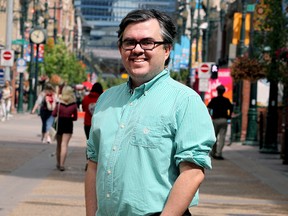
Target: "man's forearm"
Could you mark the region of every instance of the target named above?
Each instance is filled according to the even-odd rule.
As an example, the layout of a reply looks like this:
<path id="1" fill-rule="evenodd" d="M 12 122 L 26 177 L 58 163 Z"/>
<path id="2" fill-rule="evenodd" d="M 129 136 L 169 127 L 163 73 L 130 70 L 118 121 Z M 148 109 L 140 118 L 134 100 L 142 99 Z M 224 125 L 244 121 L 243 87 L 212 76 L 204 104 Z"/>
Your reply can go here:
<path id="1" fill-rule="evenodd" d="M 183 214 L 189 206 L 202 181 L 204 180 L 204 173 L 203 169 L 196 165 L 191 163 L 188 163 L 184 162 L 179 165 L 183 167 L 181 168 L 180 166 L 180 174 L 173 186 L 172 188 L 166 204 L 162 212 L 161 216 L 182 216 Z"/>
<path id="2" fill-rule="evenodd" d="M 88 160 L 88 165 L 85 177 L 85 196 L 86 212 L 86 216 L 95 216 L 95 215 L 97 208 L 96 186 L 96 176 L 97 164 L 93 162 L 89 161 Z"/>

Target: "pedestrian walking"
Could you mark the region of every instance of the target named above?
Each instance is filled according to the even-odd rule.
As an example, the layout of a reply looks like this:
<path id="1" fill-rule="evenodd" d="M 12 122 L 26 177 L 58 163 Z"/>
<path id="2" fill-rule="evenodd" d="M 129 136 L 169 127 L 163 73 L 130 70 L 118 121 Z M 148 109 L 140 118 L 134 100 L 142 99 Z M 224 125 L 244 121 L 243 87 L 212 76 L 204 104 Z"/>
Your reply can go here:
<path id="1" fill-rule="evenodd" d="M 57 162 L 56 167 L 61 171 L 65 171 L 65 167 L 64 166 L 67 155 L 68 147 L 68 145 L 73 133 L 73 121 L 76 121 L 78 117 L 78 111 L 77 107 L 75 94 L 72 87 L 68 86 L 64 86 L 61 93 L 60 100 L 56 105 L 55 109 L 53 110 L 52 115 L 55 119 L 57 116 L 57 133 L 56 138 L 57 142 L 56 151 L 56 158 Z"/>
<path id="2" fill-rule="evenodd" d="M 84 97 L 82 101 L 82 108 L 85 113 L 84 118 L 84 130 L 87 141 L 89 138 L 89 134 L 91 126 L 91 121 L 95 106 L 97 101 L 99 97 L 103 92 L 103 88 L 101 84 L 97 82 L 98 83 L 93 84 L 92 88 L 89 94 Z M 85 171 L 87 170 L 87 164 L 86 162 Z M 87 154 L 86 157 L 87 159 Z"/>
<path id="3" fill-rule="evenodd" d="M 94 110 L 96 103 L 99 97 L 103 92 L 103 88 L 101 84 L 97 82 L 98 83 L 93 84 L 92 88 L 89 94 L 84 97 L 82 101 L 82 108 L 85 113 L 84 118 L 84 130 L 86 137 L 87 141 L 89 138 L 89 134 L 91 126 L 91 120 Z"/>
<path id="4" fill-rule="evenodd" d="M 34 106 L 31 112 L 33 115 L 40 107 L 40 112 L 39 114 L 41 118 L 42 123 L 42 127 L 41 131 L 42 133 L 41 140 L 43 143 L 47 143 L 50 144 L 52 140 L 49 134 L 49 131 L 52 126 L 54 119 L 53 115 L 52 117 L 52 112 L 56 106 L 57 96 L 54 88 L 50 83 L 46 83 L 44 89 L 38 96 Z"/>
<path id="5" fill-rule="evenodd" d="M 171 78 L 167 67 L 176 31 L 175 25 L 170 17 L 158 10 L 134 10 L 127 14 L 119 25 L 118 38 L 118 48 L 121 55 L 122 61 L 129 76 L 129 82 L 108 89 L 98 99 L 92 119 L 91 131 L 87 144 L 88 168 L 86 173 L 85 182 L 86 216 L 122 215 L 129 216 L 160 215 L 190 215 L 188 207 L 198 204 L 198 189 L 204 178 L 204 168 L 211 169 L 211 162 L 209 153 L 216 140 L 212 122 L 207 109 L 200 97 L 195 91 Z"/>
<path id="6" fill-rule="evenodd" d="M 217 137 L 217 141 L 213 148 L 211 154 L 214 159 L 223 160 L 222 151 L 225 144 L 225 139 L 227 131 L 228 123 L 231 119 L 231 117 L 233 110 L 233 106 L 228 98 L 224 97 L 223 95 L 225 92 L 225 87 L 222 85 L 220 85 L 216 88 L 218 96 L 213 98 L 212 99 L 208 104 L 207 106 L 210 111 L 213 121 L 214 128 L 215 132 L 215 136 Z"/>
<path id="7" fill-rule="evenodd" d="M 6 80 L 5 83 L 4 88 L 3 86 L 2 91 L 1 96 L 2 94 L 1 101 L 2 113 L 2 117 L 1 121 L 4 121 L 9 119 L 10 116 L 11 118 L 10 110 L 11 112 L 11 106 L 13 91 L 11 84 L 10 86 L 10 81 Z"/>

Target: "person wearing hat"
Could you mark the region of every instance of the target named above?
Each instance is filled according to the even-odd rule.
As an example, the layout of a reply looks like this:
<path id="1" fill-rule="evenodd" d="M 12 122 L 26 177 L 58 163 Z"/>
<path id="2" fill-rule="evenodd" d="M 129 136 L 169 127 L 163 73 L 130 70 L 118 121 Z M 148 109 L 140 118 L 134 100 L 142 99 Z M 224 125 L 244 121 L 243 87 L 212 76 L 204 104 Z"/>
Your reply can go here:
<path id="1" fill-rule="evenodd" d="M 213 98 L 212 99 L 208 104 L 207 106 L 209 110 L 213 120 L 213 123 L 216 137 L 217 137 L 216 145 L 213 146 L 213 149 L 211 153 L 214 159 L 223 160 L 222 151 L 225 144 L 225 138 L 227 131 L 228 124 L 228 120 L 232 118 L 231 117 L 233 110 L 233 106 L 228 98 L 227 98 L 222 95 L 226 92 L 224 85 L 220 85 L 216 88 L 218 96 Z"/>
<path id="2" fill-rule="evenodd" d="M 65 169 L 64 165 L 67 155 L 68 149 L 68 145 L 73 133 L 73 121 L 76 121 L 78 117 L 78 109 L 77 107 L 75 94 L 73 88 L 69 86 L 64 86 L 61 94 L 60 101 L 57 103 L 55 108 L 52 113 L 52 116 L 57 117 L 57 133 L 56 140 L 57 138 L 56 154 L 57 166 L 56 164 L 57 169 L 61 171 L 65 171 Z"/>

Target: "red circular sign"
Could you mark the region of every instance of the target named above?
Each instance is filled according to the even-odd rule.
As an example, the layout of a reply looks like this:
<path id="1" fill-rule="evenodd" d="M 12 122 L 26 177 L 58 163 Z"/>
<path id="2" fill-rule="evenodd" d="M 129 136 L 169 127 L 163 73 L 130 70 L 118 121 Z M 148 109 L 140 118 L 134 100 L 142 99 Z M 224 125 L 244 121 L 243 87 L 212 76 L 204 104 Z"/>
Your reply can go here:
<path id="1" fill-rule="evenodd" d="M 201 72 L 205 73 L 209 71 L 209 66 L 206 64 L 202 64 L 200 68 Z"/>
<path id="2" fill-rule="evenodd" d="M 9 51 L 5 51 L 3 54 L 3 58 L 6 60 L 10 60 L 12 57 L 12 53 Z"/>

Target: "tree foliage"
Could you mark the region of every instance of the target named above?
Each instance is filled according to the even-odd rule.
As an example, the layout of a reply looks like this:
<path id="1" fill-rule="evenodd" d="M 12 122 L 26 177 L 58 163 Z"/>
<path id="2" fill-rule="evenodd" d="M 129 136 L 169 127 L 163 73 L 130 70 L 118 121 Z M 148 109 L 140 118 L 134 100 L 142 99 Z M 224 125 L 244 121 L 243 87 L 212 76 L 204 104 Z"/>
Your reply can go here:
<path id="1" fill-rule="evenodd" d="M 248 56 L 242 56 L 244 57 L 239 57 L 235 59 L 231 67 L 231 75 L 236 81 L 243 80 L 257 81 L 258 79 L 265 78 L 266 74 L 266 70 L 267 71 L 264 66 L 258 59 L 254 58 L 248 58 Z"/>
<path id="2" fill-rule="evenodd" d="M 277 81 L 287 82 L 287 75 L 288 71 L 287 64 L 287 60 L 283 59 L 283 55 L 282 51 L 287 49 L 288 43 L 288 28 L 287 11 L 283 11 L 281 3 L 281 0 L 264 0 L 264 4 L 268 5 L 269 10 L 268 10 L 266 19 L 261 27 L 261 31 L 255 33 L 254 42 L 256 47 L 258 47 L 260 52 L 264 50 L 264 47 L 270 47 L 269 53 L 271 58 L 271 62 L 266 63 L 267 74 L 266 74 L 268 81 L 274 81 L 279 82 Z"/>
<path id="3" fill-rule="evenodd" d="M 64 82 L 70 85 L 73 84 L 81 83 L 86 80 L 86 70 L 85 66 L 82 62 L 77 59 L 76 55 L 68 50 L 65 44 L 62 40 L 57 41 L 57 44 L 54 44 L 53 39 L 48 39 L 46 46 L 45 44 L 44 59 L 44 65 L 43 63 L 44 70 L 47 76 L 51 78 L 51 76 L 56 74 L 61 77 Z"/>
<path id="4" fill-rule="evenodd" d="M 263 3 L 266 4 L 266 20 L 257 26 L 257 31 L 254 32 L 253 43 L 253 56 L 248 57 L 246 56 L 236 58 L 233 63 L 231 67 L 231 74 L 234 79 L 237 80 L 245 79 L 253 81 L 266 77 L 270 81 L 278 82 L 279 81 L 286 83 L 288 83 L 288 77 L 287 56 L 288 34 L 287 12 L 283 11 L 281 5 L 281 0 L 263 0 Z M 265 48 L 270 48 L 266 51 Z M 269 56 L 267 59 L 267 55 Z"/>

